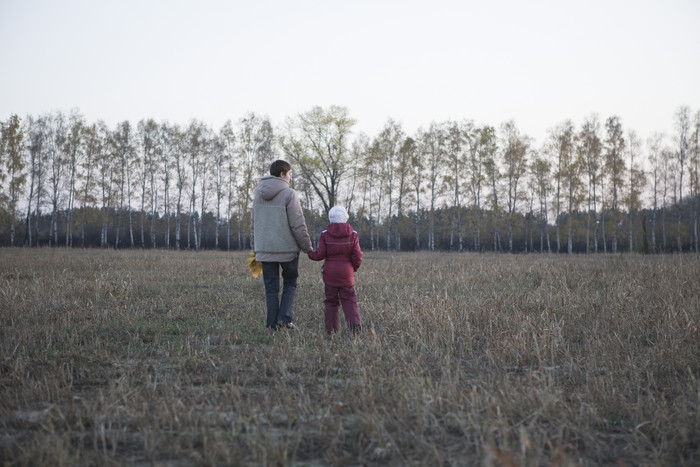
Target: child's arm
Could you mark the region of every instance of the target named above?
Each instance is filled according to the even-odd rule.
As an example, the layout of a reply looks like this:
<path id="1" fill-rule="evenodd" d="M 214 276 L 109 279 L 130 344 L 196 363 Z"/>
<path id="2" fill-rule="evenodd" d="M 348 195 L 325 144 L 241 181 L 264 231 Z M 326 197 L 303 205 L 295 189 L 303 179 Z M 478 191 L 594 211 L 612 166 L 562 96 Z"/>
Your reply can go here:
<path id="1" fill-rule="evenodd" d="M 325 235 L 322 233 L 320 236 L 318 245 L 316 250 L 311 251 L 307 252 L 308 256 L 311 260 L 318 261 L 325 259 L 326 255 L 326 248 Z"/>
<path id="2" fill-rule="evenodd" d="M 357 233 L 353 231 L 353 248 L 351 254 L 351 261 L 353 266 L 353 270 L 356 271 L 358 270 L 362 262 L 363 254 L 360 248 L 359 241 L 359 237 Z"/>

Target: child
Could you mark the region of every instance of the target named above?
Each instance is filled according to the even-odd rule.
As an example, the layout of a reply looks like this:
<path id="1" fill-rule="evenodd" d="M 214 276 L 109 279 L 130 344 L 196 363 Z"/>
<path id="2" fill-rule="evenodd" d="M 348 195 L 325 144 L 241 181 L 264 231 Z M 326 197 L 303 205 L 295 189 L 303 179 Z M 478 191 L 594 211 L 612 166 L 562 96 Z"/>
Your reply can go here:
<path id="1" fill-rule="evenodd" d="M 341 302 L 346 321 L 354 334 L 358 333 L 361 328 L 361 319 L 354 286 L 354 273 L 360 267 L 363 255 L 359 245 L 358 235 L 347 222 L 349 217 L 347 211 L 341 206 L 334 206 L 329 212 L 329 224 L 326 230 L 321 233 L 317 249 L 307 253 L 310 259 L 316 261 L 326 260 L 322 269 L 322 274 L 325 287 L 324 313 L 325 317 L 325 329 L 328 334 L 338 333 L 339 329 L 339 306 Z"/>

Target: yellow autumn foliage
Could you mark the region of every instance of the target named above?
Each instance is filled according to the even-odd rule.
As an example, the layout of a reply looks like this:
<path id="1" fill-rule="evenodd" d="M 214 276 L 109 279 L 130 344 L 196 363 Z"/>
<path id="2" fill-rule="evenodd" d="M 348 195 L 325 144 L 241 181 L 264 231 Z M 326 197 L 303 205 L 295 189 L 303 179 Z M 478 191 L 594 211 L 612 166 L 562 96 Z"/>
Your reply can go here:
<path id="1" fill-rule="evenodd" d="M 249 267 L 250 271 L 254 278 L 257 278 L 262 272 L 262 267 L 261 263 L 256 260 L 254 252 L 251 252 L 249 257 L 247 260 Z"/>

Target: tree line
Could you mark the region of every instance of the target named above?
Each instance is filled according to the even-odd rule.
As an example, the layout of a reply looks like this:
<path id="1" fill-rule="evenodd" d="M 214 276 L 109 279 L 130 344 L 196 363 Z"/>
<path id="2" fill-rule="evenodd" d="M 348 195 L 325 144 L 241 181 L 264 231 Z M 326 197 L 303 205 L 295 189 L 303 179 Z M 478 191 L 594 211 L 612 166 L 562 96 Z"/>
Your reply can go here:
<path id="1" fill-rule="evenodd" d="M 249 249 L 249 217 L 255 188 L 273 160 L 283 157 L 293 165 L 293 185 L 300 194 L 310 230 L 315 237 L 325 227 L 327 211 L 335 204 L 344 204 L 365 249 L 535 252 L 643 252 L 698 251 L 698 235 L 700 111 L 693 114 L 688 106 L 679 107 L 673 116 L 674 134 L 655 133 L 643 142 L 633 130 L 625 130 L 619 117 L 591 115 L 578 127 L 569 119 L 552 127 L 542 145 L 520 132 L 514 120 L 495 126 L 475 124 L 472 120 L 435 122 L 410 134 L 391 118 L 375 136 L 352 132 L 356 122 L 344 106 L 317 107 L 288 119 L 275 129 L 268 118 L 252 112 L 215 130 L 196 119 L 183 126 L 144 118 L 135 125 L 126 120 L 111 128 L 102 121 L 90 123 L 77 111 L 10 117 L 0 123 L 0 245 L 13 246 L 199 249 Z"/>

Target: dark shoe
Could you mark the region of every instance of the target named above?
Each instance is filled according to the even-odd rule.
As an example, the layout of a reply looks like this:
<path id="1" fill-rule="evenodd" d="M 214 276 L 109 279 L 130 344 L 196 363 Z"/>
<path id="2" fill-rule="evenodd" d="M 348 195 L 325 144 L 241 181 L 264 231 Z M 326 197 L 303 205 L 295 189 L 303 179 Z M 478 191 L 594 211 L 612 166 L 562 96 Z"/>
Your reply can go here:
<path id="1" fill-rule="evenodd" d="M 298 330 L 298 328 L 294 323 L 290 322 L 286 323 L 278 323 L 277 326 L 278 329 L 283 329 Z"/>
<path id="2" fill-rule="evenodd" d="M 360 324 L 350 323 L 349 326 L 351 331 L 353 335 L 358 335 L 361 333 L 362 327 Z"/>

